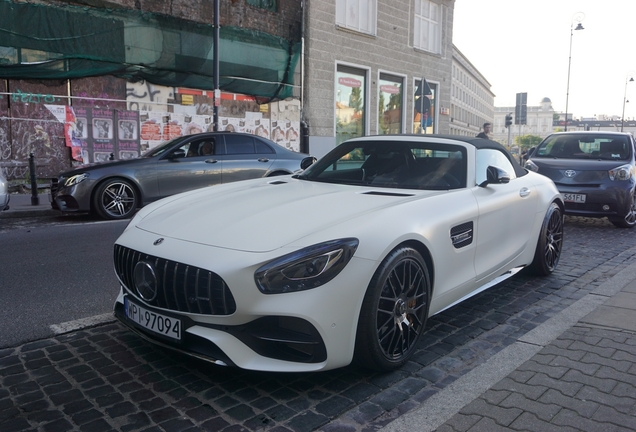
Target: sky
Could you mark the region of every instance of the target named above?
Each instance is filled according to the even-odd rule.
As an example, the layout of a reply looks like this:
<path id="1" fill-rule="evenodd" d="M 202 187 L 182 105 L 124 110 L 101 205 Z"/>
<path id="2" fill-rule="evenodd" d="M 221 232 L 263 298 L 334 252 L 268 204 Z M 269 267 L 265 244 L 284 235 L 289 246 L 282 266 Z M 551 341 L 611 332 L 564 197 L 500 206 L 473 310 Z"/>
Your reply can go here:
<path id="1" fill-rule="evenodd" d="M 568 111 L 576 118 L 606 115 L 622 115 L 624 97 L 633 102 L 625 105 L 625 118 L 636 118 L 636 34 L 633 27 L 636 22 L 636 0 L 456 0 L 454 10 L 453 43 L 481 73 L 491 85 L 495 107 L 515 106 L 516 93 L 527 93 L 527 106 L 538 106 L 544 97 L 550 98 L 554 111 L 565 112 L 568 89 L 568 59 L 570 55 L 570 41 L 572 39 Z M 578 14 L 583 13 L 582 25 L 585 29 L 571 32 L 576 26 Z M 632 75 L 635 81 L 625 84 Z"/>

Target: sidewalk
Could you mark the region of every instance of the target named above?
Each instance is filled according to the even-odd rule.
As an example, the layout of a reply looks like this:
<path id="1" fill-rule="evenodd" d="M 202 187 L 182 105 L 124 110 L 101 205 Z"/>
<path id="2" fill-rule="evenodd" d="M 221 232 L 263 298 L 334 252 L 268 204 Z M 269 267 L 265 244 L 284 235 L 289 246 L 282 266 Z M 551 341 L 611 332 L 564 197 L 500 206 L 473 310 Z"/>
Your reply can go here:
<path id="1" fill-rule="evenodd" d="M 51 208 L 50 197 L 49 192 L 37 194 L 37 205 L 33 205 L 31 194 L 10 194 L 9 210 L 0 212 L 0 218 L 18 218 L 43 216 L 61 214 Z"/>
<path id="2" fill-rule="evenodd" d="M 516 342 L 424 402 L 418 409 L 398 418 L 381 430 L 386 432 L 427 431 L 483 431 L 514 430 L 537 431 L 559 430 L 578 431 L 636 431 L 636 264 L 632 264 L 592 292 L 576 302 L 559 314 L 523 336 Z"/>

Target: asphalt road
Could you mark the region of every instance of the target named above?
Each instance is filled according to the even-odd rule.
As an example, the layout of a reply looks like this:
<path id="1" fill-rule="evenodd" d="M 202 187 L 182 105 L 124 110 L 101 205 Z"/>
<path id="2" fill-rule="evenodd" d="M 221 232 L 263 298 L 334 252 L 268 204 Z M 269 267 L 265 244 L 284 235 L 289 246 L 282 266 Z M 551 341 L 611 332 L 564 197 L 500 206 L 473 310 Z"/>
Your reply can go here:
<path id="1" fill-rule="evenodd" d="M 0 348 L 19 344 L 53 335 L 49 326 L 110 312 L 119 289 L 112 265 L 112 245 L 126 225 L 128 221 L 108 222 L 97 222 L 88 217 L 78 218 L 3 219 L 0 231 L 0 313 Z"/>

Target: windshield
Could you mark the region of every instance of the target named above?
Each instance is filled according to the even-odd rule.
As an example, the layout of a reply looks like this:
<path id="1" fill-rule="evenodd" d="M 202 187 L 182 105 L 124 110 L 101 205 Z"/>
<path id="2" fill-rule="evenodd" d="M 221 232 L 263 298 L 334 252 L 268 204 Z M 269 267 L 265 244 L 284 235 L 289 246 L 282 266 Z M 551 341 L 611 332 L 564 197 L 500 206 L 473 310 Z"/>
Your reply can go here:
<path id="1" fill-rule="evenodd" d="M 442 190 L 462 188 L 466 186 L 466 150 L 463 146 L 435 143 L 388 141 L 356 141 L 341 144 L 297 177 L 301 179 L 314 181 L 385 188 L 396 188 L 434 190 Z"/>
<path id="2" fill-rule="evenodd" d="M 540 144 L 532 155 L 532 158 L 581 159 L 610 160 L 626 160 L 631 159 L 632 153 L 631 142 L 627 137 L 608 134 L 571 134 L 557 134 L 549 136 Z"/>
<path id="3" fill-rule="evenodd" d="M 181 136 L 174 139 L 161 144 L 156 147 L 150 149 L 140 156 L 146 158 L 158 156 L 163 154 L 171 148 L 176 143 L 184 140 L 185 136 Z"/>

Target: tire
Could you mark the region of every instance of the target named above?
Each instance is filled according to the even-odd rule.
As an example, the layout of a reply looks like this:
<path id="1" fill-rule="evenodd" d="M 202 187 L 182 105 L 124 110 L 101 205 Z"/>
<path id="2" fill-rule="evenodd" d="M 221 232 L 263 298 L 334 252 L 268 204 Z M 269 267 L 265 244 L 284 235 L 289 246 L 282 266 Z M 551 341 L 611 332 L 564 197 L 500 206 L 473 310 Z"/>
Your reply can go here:
<path id="1" fill-rule="evenodd" d="M 629 209 L 627 213 L 624 217 L 609 218 L 610 222 L 619 228 L 633 228 L 636 224 L 636 187 L 631 194 L 631 201 Z"/>
<path id="2" fill-rule="evenodd" d="M 415 350 L 418 341 L 425 328 L 430 302 L 431 287 L 428 268 L 419 252 L 409 247 L 399 247 L 393 251 L 384 259 L 371 280 L 363 301 L 358 324 L 354 356 L 354 362 L 366 368 L 382 371 L 388 371 L 399 367 L 406 363 Z"/>
<path id="3" fill-rule="evenodd" d="M 126 219 L 132 216 L 138 207 L 139 202 L 139 198 L 135 188 L 129 181 L 122 179 L 110 179 L 99 185 L 93 199 L 93 206 L 96 213 L 102 218 L 113 220 Z"/>
<path id="4" fill-rule="evenodd" d="M 541 276 L 546 276 L 552 273 L 555 269 L 559 261 L 562 249 L 563 240 L 564 218 L 562 210 L 556 203 L 552 203 L 547 211 L 541 228 L 533 261 L 529 267 L 534 274 Z"/>

